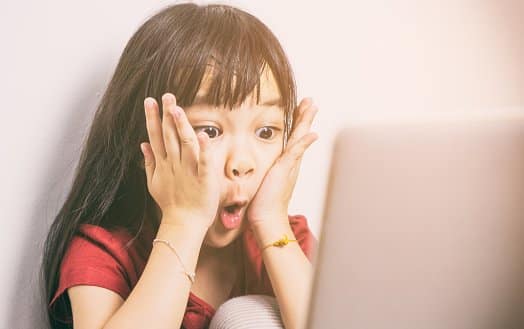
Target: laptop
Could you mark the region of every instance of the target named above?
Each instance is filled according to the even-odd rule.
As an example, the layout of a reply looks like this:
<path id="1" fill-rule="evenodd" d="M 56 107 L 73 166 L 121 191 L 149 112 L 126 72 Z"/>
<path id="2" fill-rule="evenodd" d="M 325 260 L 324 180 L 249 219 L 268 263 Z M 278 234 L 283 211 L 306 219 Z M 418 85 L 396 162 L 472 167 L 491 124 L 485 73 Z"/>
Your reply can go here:
<path id="1" fill-rule="evenodd" d="M 345 127 L 337 137 L 334 148 L 323 221 L 315 263 L 315 275 L 307 321 L 308 328 L 387 329 L 443 329 L 524 328 L 524 115 L 386 123 L 363 122 Z"/>

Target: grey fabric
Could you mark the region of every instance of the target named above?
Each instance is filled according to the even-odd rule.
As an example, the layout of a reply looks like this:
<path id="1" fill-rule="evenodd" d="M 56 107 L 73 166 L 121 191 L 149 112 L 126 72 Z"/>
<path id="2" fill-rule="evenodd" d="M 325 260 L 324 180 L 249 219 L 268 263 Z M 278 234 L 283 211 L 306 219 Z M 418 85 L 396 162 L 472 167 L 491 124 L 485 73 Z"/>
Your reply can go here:
<path id="1" fill-rule="evenodd" d="M 248 295 L 230 299 L 219 307 L 211 321 L 209 329 L 284 329 L 281 319 L 278 305 L 274 297 L 262 295 Z"/>

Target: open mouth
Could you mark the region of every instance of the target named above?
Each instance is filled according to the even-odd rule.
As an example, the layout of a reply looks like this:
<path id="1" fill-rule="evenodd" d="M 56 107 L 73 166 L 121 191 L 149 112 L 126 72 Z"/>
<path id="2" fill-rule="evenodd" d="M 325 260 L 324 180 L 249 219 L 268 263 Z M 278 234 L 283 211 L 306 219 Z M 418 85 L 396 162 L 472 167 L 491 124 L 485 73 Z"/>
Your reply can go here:
<path id="1" fill-rule="evenodd" d="M 238 228 L 241 224 L 242 220 L 242 210 L 247 203 L 247 202 L 236 202 L 223 207 L 222 211 L 220 213 L 220 219 L 222 223 L 226 229 L 234 229 Z"/>
<path id="2" fill-rule="evenodd" d="M 232 214 L 238 211 L 241 207 L 239 204 L 232 204 L 234 205 L 225 206 L 224 208 L 228 213 Z"/>

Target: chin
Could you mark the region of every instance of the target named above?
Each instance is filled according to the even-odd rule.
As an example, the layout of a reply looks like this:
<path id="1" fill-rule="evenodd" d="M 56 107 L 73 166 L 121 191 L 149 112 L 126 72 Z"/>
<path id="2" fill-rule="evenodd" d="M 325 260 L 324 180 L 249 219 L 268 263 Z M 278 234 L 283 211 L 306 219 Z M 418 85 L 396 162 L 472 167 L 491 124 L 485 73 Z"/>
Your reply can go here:
<path id="1" fill-rule="evenodd" d="M 229 245 L 245 230 L 247 221 L 244 217 L 241 224 L 237 229 L 226 230 L 218 218 L 216 218 L 213 223 L 209 228 L 204 239 L 204 244 L 209 247 L 216 248 L 221 248 L 225 247 Z"/>

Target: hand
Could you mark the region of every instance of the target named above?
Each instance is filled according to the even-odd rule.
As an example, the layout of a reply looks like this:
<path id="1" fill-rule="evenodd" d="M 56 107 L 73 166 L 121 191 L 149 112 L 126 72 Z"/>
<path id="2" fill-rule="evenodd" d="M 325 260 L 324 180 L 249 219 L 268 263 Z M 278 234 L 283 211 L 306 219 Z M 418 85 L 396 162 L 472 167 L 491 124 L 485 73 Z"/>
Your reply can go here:
<path id="1" fill-rule="evenodd" d="M 216 214 L 219 201 L 219 187 L 214 170 L 214 162 L 209 147 L 209 136 L 203 132 L 196 135 L 182 108 L 176 105 L 175 95 L 167 93 L 162 96 L 163 114 L 162 122 L 160 119 L 158 105 L 155 99 L 148 97 L 144 102 L 147 129 L 150 143 L 145 142 L 140 144 L 144 157 L 148 190 L 162 211 L 162 222 L 167 221 L 172 224 L 189 225 L 203 225 L 206 230 L 211 224 Z"/>
<path id="2" fill-rule="evenodd" d="M 310 128 L 315 115 L 318 110 L 313 104 L 311 99 L 303 99 L 295 111 L 295 118 L 291 135 L 284 151 L 266 174 L 256 194 L 252 200 L 247 211 L 247 216 L 248 220 L 252 226 L 288 218 L 288 207 L 297 178 L 302 157 L 305 151 L 318 137 L 315 133 L 310 132 Z"/>

